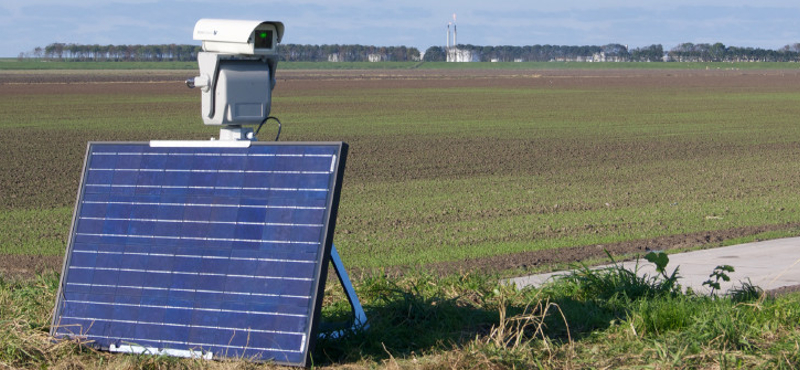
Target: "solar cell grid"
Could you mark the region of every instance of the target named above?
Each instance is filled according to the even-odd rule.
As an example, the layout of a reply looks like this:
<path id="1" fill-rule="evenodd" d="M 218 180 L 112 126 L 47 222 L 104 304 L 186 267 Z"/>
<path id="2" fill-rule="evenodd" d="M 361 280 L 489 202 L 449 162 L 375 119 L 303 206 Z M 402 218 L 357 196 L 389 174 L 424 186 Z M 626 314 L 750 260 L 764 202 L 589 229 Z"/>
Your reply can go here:
<path id="1" fill-rule="evenodd" d="M 252 144 L 249 148 L 179 147 L 153 147 L 144 143 L 90 143 L 71 234 L 52 333 L 58 337 L 80 336 L 103 348 L 138 347 L 211 353 L 215 356 L 247 357 L 303 365 L 314 342 L 315 327 L 327 263 L 346 148 L 344 143 Z"/>

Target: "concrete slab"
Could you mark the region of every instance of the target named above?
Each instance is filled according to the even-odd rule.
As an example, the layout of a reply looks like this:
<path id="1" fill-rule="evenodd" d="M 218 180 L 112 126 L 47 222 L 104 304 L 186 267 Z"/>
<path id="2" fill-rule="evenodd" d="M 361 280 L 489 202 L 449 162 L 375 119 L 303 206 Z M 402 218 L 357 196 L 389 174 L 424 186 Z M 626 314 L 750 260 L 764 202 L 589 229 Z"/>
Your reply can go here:
<path id="1" fill-rule="evenodd" d="M 736 271 L 729 274 L 731 282 L 721 282 L 721 293 L 740 286 L 749 279 L 750 283 L 767 291 L 800 285 L 800 237 L 789 238 L 743 244 L 739 245 L 669 255 L 670 260 L 666 270 L 670 273 L 678 266 L 681 278 L 679 282 L 684 288 L 689 287 L 696 292 L 702 294 L 710 294 L 710 289 L 703 284 L 717 265 L 732 265 Z M 554 273 L 525 276 L 507 280 L 518 287 L 539 286 L 555 276 L 568 274 L 569 270 Z M 642 258 L 639 262 L 639 274 L 656 275 L 655 266 Z M 633 270 L 636 262 L 623 262 L 626 268 Z"/>

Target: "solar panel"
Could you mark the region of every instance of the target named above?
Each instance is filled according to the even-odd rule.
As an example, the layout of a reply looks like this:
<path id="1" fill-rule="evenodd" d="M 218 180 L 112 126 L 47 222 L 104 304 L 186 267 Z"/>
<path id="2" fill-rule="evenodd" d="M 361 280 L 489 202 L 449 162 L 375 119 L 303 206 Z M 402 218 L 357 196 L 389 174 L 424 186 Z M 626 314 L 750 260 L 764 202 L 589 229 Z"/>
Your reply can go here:
<path id="1" fill-rule="evenodd" d="M 266 143 L 243 141 L 183 142 L 137 143 L 89 143 L 51 331 L 55 337 L 80 338 L 99 348 L 115 351 L 160 353 L 179 356 L 234 357 L 305 366 L 314 343 L 329 259 L 347 146 L 343 143 Z"/>

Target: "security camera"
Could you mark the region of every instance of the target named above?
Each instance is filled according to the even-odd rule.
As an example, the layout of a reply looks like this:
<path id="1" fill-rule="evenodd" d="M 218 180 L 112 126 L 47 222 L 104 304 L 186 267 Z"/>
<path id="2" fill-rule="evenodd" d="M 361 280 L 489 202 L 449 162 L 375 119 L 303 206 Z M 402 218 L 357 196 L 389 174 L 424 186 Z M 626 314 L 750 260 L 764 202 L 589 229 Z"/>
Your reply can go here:
<path id="1" fill-rule="evenodd" d="M 204 52 L 210 52 L 245 55 L 276 55 L 276 45 L 281 42 L 284 31 L 284 26 L 281 22 L 240 20 L 214 19 L 200 19 L 194 27 L 193 40 L 201 40 Z"/>
<path id="2" fill-rule="evenodd" d="M 283 37 L 284 27 L 282 22 L 214 19 L 201 19 L 196 23 L 193 34 L 193 39 L 202 41 L 203 52 L 198 53 L 199 76 L 186 80 L 187 86 L 200 88 L 202 92 L 202 117 L 206 125 L 222 126 L 220 138 L 238 140 L 252 138 L 252 129 L 241 129 L 241 125 L 259 125 L 266 121 L 270 114 L 271 94 L 276 82 L 275 75 L 278 60 L 277 45 Z"/>

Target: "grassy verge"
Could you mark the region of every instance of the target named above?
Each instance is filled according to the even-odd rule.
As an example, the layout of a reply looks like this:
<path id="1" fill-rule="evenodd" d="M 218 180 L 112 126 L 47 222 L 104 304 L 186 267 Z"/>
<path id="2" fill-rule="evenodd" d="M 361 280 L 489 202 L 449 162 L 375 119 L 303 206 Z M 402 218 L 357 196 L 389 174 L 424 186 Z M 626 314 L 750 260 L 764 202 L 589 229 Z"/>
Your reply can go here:
<path id="1" fill-rule="evenodd" d="M 610 269 L 600 271 L 578 270 L 573 275 L 542 288 L 518 290 L 490 278 L 473 276 L 455 276 L 439 279 L 419 275 L 392 281 L 380 276 L 367 278 L 357 283 L 356 288 L 370 320 L 370 330 L 346 335 L 342 338 L 320 340 L 313 355 L 315 366 L 326 368 L 450 368 L 454 369 L 483 368 L 504 369 L 509 368 L 636 368 L 651 366 L 660 368 L 795 368 L 800 365 L 799 339 L 800 295 L 790 295 L 773 298 L 758 293 L 716 297 L 697 296 L 663 288 L 664 279 L 659 277 L 630 278 L 631 270 Z M 202 361 L 102 353 L 71 342 L 52 342 L 47 334 L 58 276 L 46 275 L 31 281 L 0 280 L 0 361 L 0 365 L 16 368 L 44 368 L 66 364 L 78 368 L 194 368 L 227 369 L 253 368 L 252 364 L 241 361 Z M 332 285 L 327 289 L 323 320 L 330 320 L 347 316 L 347 305 L 342 292 Z"/>

